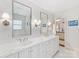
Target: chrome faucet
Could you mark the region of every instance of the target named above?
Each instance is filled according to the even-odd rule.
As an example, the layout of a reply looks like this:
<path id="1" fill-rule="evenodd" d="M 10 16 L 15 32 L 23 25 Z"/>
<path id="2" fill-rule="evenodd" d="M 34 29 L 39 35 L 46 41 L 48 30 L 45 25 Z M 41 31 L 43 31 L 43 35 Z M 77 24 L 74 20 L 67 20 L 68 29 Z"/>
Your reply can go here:
<path id="1" fill-rule="evenodd" d="M 22 43 L 28 40 L 28 37 L 23 37 L 25 38 L 20 38 L 16 40 L 21 43 Z"/>
<path id="2" fill-rule="evenodd" d="M 27 38 L 23 38 L 22 41 L 23 42 L 27 41 L 28 40 L 28 36 Z"/>

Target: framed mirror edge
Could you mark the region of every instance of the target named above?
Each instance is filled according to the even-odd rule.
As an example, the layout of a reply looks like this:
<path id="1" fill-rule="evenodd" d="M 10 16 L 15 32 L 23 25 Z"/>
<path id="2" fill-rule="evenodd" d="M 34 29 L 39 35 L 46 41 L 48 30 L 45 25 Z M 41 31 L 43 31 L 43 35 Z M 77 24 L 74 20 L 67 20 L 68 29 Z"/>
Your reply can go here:
<path id="1" fill-rule="evenodd" d="M 30 8 L 30 34 L 29 35 L 33 34 L 32 33 L 31 20 L 32 22 L 32 7 L 29 7 L 29 6 L 17 1 L 13 0 L 12 1 L 12 39 L 14 35 L 13 34 L 13 20 L 14 8 L 14 2 L 15 2 L 24 6 Z"/>
<path id="2" fill-rule="evenodd" d="M 47 23 L 48 21 L 48 14 L 42 11 L 40 11 L 40 20 L 43 20 L 41 18 L 41 14 L 43 14 L 47 16 Z M 41 29 L 42 25 L 40 28 L 40 34 L 42 34 Z M 48 32 L 48 26 L 47 28 L 47 34 Z"/>

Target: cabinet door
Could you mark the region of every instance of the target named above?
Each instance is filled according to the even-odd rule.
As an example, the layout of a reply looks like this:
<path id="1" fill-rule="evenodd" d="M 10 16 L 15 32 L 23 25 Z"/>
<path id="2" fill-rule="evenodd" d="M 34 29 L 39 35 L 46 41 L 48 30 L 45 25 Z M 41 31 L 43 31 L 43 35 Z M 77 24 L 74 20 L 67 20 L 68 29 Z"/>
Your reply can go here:
<path id="1" fill-rule="evenodd" d="M 39 51 L 40 53 L 40 48 L 39 50 L 40 46 L 39 44 L 37 45 L 33 45 L 35 46 L 30 47 L 19 52 L 19 58 L 36 58 L 41 57 L 38 55 L 40 55 Z"/>
<path id="2" fill-rule="evenodd" d="M 39 58 L 40 56 L 40 44 L 38 44 L 33 46 L 29 48 L 28 49 L 28 58 Z"/>
<path id="3" fill-rule="evenodd" d="M 46 42 L 44 42 L 40 44 L 40 57 L 42 58 L 46 58 L 47 56 L 47 46 Z"/>
<path id="4" fill-rule="evenodd" d="M 51 44 L 52 48 L 53 46 L 54 51 L 59 49 L 59 42 L 57 38 L 50 40 Z"/>
<path id="5" fill-rule="evenodd" d="M 59 45 L 57 41 L 55 40 L 57 39 L 52 39 L 48 41 L 47 46 L 48 47 L 47 52 L 49 53 L 47 53 L 49 57 L 51 57 L 55 54 L 58 49 L 59 46 L 57 45 Z"/>
<path id="6" fill-rule="evenodd" d="M 16 53 L 6 56 L 6 58 L 18 58 L 18 53 Z"/>
<path id="7" fill-rule="evenodd" d="M 31 49 L 33 50 L 29 53 L 31 53 L 31 57 L 34 58 L 39 58 L 40 56 L 40 44 L 36 44 L 38 45 L 34 45 Z"/>
<path id="8" fill-rule="evenodd" d="M 29 57 L 28 54 L 28 49 L 25 49 L 19 52 L 19 58 L 28 58 Z"/>
<path id="9" fill-rule="evenodd" d="M 56 45 L 53 44 L 53 40 L 49 40 L 47 43 L 47 55 L 48 57 L 52 57 L 54 53 L 54 47 L 52 47 Z"/>
<path id="10" fill-rule="evenodd" d="M 32 58 L 32 54 L 33 50 L 31 46 L 29 49 L 28 47 L 28 58 Z"/>

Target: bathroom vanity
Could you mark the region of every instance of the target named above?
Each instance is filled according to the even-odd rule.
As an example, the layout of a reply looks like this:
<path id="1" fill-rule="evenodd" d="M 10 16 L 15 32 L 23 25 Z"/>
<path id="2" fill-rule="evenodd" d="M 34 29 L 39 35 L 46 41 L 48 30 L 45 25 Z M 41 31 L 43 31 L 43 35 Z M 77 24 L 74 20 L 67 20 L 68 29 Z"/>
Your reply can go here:
<path id="1" fill-rule="evenodd" d="M 26 0 L 9 0 L 4 2 L 4 0 L 3 1 L 1 0 L 0 3 L 1 3 L 0 6 L 1 4 L 0 8 L 2 11 L 0 13 L 1 16 L 2 12 L 4 16 L 7 15 L 8 15 L 8 18 L 10 18 L 5 20 L 9 20 L 8 21 L 1 22 L 0 29 L 0 59 L 1 57 L 6 58 L 45 58 L 52 57 L 56 54 L 59 49 L 59 37 L 53 35 L 54 33 L 52 32 L 53 30 L 53 24 L 51 25 L 52 26 L 48 26 L 49 21 L 51 21 L 53 23 L 53 17 L 54 18 L 52 14 L 51 14 L 47 11 L 40 8 L 34 4 L 33 4 L 30 2 Z M 1 17 L 0 15 L 0 18 L 2 18 L 1 20 L 3 21 L 2 15 Z M 51 27 L 51 31 L 48 28 Z M 8 13 L 7 14 L 3 13 L 4 12 Z M 45 14 L 40 13 L 42 12 Z M 3 7 L 3 8 L 1 7 L 2 5 Z M 32 23 L 35 22 L 37 23 Z M 51 33 L 48 32 L 50 31 Z M 4 18 L 6 18 L 5 16 Z M 36 20 L 38 21 L 35 21 Z M 44 36 L 45 35 L 47 36 Z M 28 37 L 29 36 L 31 37 Z"/>
<path id="2" fill-rule="evenodd" d="M 0 57 L 9 58 L 50 58 L 54 56 L 57 52 L 59 49 L 59 42 L 58 44 L 59 40 L 58 42 L 59 38 L 58 36 L 49 36 L 45 37 L 43 36 L 39 36 L 41 37 L 31 38 L 33 37 L 29 38 L 28 39 L 26 42 L 21 43 L 15 42 L 17 43 L 11 43 L 5 44 L 0 46 Z"/>

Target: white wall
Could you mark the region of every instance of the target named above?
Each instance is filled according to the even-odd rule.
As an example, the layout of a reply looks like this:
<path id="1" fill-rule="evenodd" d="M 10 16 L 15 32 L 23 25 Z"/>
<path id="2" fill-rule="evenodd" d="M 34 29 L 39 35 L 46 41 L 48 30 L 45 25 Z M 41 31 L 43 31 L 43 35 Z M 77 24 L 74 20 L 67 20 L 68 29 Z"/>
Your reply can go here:
<path id="1" fill-rule="evenodd" d="M 37 19 L 38 20 L 40 19 L 40 11 L 44 12 L 48 14 L 49 20 L 53 21 L 53 14 L 47 11 L 42 9 L 34 4 L 31 3 L 32 3 L 26 0 L 15 0 L 29 6 L 29 7 L 32 7 L 32 20 Z M 10 42 L 9 43 L 12 42 L 12 27 L 10 26 L 9 27 L 5 27 L 0 23 L 0 46 L 2 44 Z M 1 17 L 3 13 L 5 12 L 9 13 L 10 16 L 12 21 L 12 0 L 0 0 L 0 19 L 3 19 Z M 34 31 L 34 29 L 32 28 L 32 35 L 36 35 L 39 34 L 40 35 L 40 30 Z M 37 34 L 35 34 L 36 32 Z M 34 31 L 34 32 L 33 31 Z"/>
<path id="2" fill-rule="evenodd" d="M 75 49 L 79 49 L 79 26 L 77 27 L 68 27 L 68 20 L 73 19 L 78 19 L 79 21 L 79 7 L 74 7 L 76 8 L 69 9 L 55 14 L 55 19 L 58 18 L 64 18 L 65 22 L 65 44 L 67 48 Z"/>
<path id="3" fill-rule="evenodd" d="M 5 43 L 6 42 L 10 42 L 12 39 L 12 30 L 11 26 L 6 27 L 4 26 L 0 23 L 0 45 Z M 0 0 L 0 22 L 2 18 L 3 17 L 1 17 L 4 12 L 9 13 L 10 17 L 12 16 L 12 4 L 11 6 L 12 2 L 11 0 Z M 10 18 L 10 20 L 11 20 L 11 19 Z"/>

